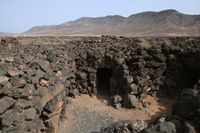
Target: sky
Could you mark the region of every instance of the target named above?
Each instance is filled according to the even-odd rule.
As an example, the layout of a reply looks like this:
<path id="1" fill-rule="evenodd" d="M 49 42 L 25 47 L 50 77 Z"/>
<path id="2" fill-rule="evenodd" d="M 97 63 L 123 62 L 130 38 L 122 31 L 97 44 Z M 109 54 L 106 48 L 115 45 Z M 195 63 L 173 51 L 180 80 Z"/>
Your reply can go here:
<path id="1" fill-rule="evenodd" d="M 121 15 L 126 17 L 130 15 L 146 11 L 159 11 L 169 9 L 174 9 L 180 12 L 187 14 L 200 14 L 200 0 L 0 0 L 0 32 L 5 32 L 20 33 L 25 31 L 29 29 L 34 26 L 43 25 L 51 25 L 60 24 L 69 21 L 77 19 L 81 17 L 97 17 L 111 15 Z"/>

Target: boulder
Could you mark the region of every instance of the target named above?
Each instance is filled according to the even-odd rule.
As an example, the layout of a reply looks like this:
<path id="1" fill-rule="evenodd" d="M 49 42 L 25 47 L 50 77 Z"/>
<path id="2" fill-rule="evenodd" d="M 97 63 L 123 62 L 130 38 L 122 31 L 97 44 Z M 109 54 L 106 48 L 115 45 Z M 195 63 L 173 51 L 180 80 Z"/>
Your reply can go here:
<path id="1" fill-rule="evenodd" d="M 8 81 L 10 79 L 8 77 L 4 76 L 0 76 L 0 85 L 1 85 Z"/>
<path id="2" fill-rule="evenodd" d="M 59 94 L 56 96 L 46 104 L 45 109 L 46 110 L 51 113 L 55 112 L 61 109 L 60 106 L 61 108 L 62 104 L 63 100 L 62 102 L 63 97 L 62 94 Z"/>
<path id="3" fill-rule="evenodd" d="M 159 118 L 150 124 L 149 125 L 148 127 L 143 130 L 143 133 L 183 133 L 185 130 L 185 126 L 183 120 L 175 118 L 170 118 L 170 119 L 163 117 L 161 117 Z"/>
<path id="4" fill-rule="evenodd" d="M 1 114 L 0 118 L 2 126 L 7 126 L 5 127 L 11 126 L 14 121 L 17 117 L 18 113 L 18 111 L 14 109 L 13 109 L 6 111 L 2 116 Z"/>
<path id="5" fill-rule="evenodd" d="M 23 99 L 18 99 L 16 103 L 15 102 L 15 107 L 21 109 L 21 110 L 29 108 L 33 106 L 32 101 L 28 101 Z"/>
<path id="6" fill-rule="evenodd" d="M 122 97 L 118 95 L 115 95 L 112 99 L 113 105 L 116 109 L 117 108 L 121 107 L 122 103 L 121 105 L 122 99 Z"/>
<path id="7" fill-rule="evenodd" d="M 33 60 L 30 66 L 31 68 L 36 69 L 34 70 L 40 69 L 45 72 L 47 72 L 48 71 L 50 67 L 48 66 L 50 65 L 48 61 L 40 60 Z"/>
<path id="8" fill-rule="evenodd" d="M 22 91 L 22 96 L 24 97 L 28 97 L 26 98 L 33 96 L 36 90 L 35 89 L 34 85 L 32 84 L 26 84 Z"/>
<path id="9" fill-rule="evenodd" d="M 5 60 L 7 63 L 13 62 L 14 60 L 14 58 L 12 57 L 6 57 Z"/>
<path id="10" fill-rule="evenodd" d="M 26 110 L 24 110 L 23 114 L 25 118 L 25 120 L 33 120 L 34 119 L 36 114 L 36 110 L 34 108 L 30 108 Z"/>
<path id="11" fill-rule="evenodd" d="M 17 88 L 21 88 L 25 86 L 26 85 L 26 81 L 24 79 L 16 77 L 12 77 L 10 80 L 10 82 L 13 86 Z"/>
<path id="12" fill-rule="evenodd" d="M 147 123 L 143 121 L 137 120 L 135 121 L 123 121 L 115 123 L 108 127 L 101 128 L 100 132 L 98 133 L 138 133 L 142 131 L 147 125 Z"/>
<path id="13" fill-rule="evenodd" d="M 125 100 L 123 102 L 125 107 L 130 108 L 139 108 L 140 107 L 140 103 L 138 99 L 137 99 L 135 95 L 128 94 L 126 95 L 125 96 L 123 100 Z"/>
<path id="14" fill-rule="evenodd" d="M 35 120 L 29 121 L 25 121 L 16 126 L 12 126 L 5 128 L 3 128 L 3 132 L 8 133 L 6 132 L 13 133 L 42 133 L 43 131 L 46 132 L 46 128 L 42 120 L 36 119 Z"/>
<path id="15" fill-rule="evenodd" d="M 77 79 L 82 80 L 87 80 L 87 74 L 84 72 L 78 71 L 76 74 Z"/>
<path id="16" fill-rule="evenodd" d="M 20 73 L 20 71 L 16 68 L 12 67 L 8 67 L 7 70 L 8 75 L 14 77 L 14 76 L 18 76 Z"/>
<path id="17" fill-rule="evenodd" d="M 48 87 L 49 86 L 49 82 L 48 81 L 44 79 L 40 79 L 40 85 L 44 87 Z"/>
<path id="18" fill-rule="evenodd" d="M 7 73 L 6 68 L 5 66 L 1 64 L 2 60 L 4 59 L 1 59 L 1 56 L 0 58 L 0 62 L 1 66 L 0 64 L 0 76 L 5 75 Z"/>
<path id="19" fill-rule="evenodd" d="M 180 116 L 187 119 L 193 119 L 195 117 L 196 113 L 200 106 L 199 107 L 198 100 L 196 99 L 197 98 L 191 95 L 187 95 L 189 96 L 181 96 L 173 106 L 172 110 L 172 114 L 175 115 Z"/>
<path id="20" fill-rule="evenodd" d="M 45 94 L 40 100 L 39 103 L 36 103 L 36 110 L 37 110 L 39 114 L 41 114 L 43 109 L 47 103 L 51 100 L 58 94 L 64 91 L 65 90 L 65 86 L 62 84 L 57 84 L 54 89 L 54 90 L 49 93 Z"/>
<path id="21" fill-rule="evenodd" d="M 138 94 L 138 86 L 136 84 L 132 83 L 130 86 L 130 94 L 134 95 L 137 94 Z"/>
<path id="22" fill-rule="evenodd" d="M 56 62 L 57 61 L 57 57 L 58 55 L 54 50 L 50 50 L 47 55 L 47 60 L 52 63 L 52 62 Z"/>
<path id="23" fill-rule="evenodd" d="M 6 111 L 6 110 L 14 105 L 15 101 L 15 100 L 9 97 L 6 96 L 0 99 L 0 114 L 1 114 Z"/>

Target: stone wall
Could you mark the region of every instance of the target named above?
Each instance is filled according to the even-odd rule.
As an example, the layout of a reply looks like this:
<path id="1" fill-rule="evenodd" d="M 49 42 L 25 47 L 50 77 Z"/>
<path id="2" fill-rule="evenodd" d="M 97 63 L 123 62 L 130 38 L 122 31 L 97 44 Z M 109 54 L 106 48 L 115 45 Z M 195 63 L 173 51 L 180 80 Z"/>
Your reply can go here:
<path id="1" fill-rule="evenodd" d="M 98 82 L 98 76 L 97 72 L 106 69 L 112 73 L 108 80 L 108 96 L 113 106 L 117 107 L 122 106 L 126 108 L 139 108 L 143 100 L 146 95 L 152 95 L 167 94 L 170 96 L 177 95 L 185 88 L 191 87 L 200 79 L 200 72 L 198 72 L 200 68 L 200 38 L 196 37 L 182 37 L 160 38 L 131 38 L 102 36 L 103 37 L 91 37 L 75 39 L 71 39 L 66 41 L 62 41 L 64 37 L 59 37 L 54 40 L 43 37 L 39 39 L 32 38 L 31 43 L 29 38 L 24 37 L 20 38 L 2 38 L 0 46 L 0 113 L 1 131 L 6 132 L 55 132 L 58 127 L 59 123 L 65 115 L 65 108 L 68 96 L 74 97 L 80 94 L 98 95 L 101 88 Z M 102 77 L 108 74 L 101 72 Z M 46 40 L 44 46 L 41 40 Z M 27 44 L 23 43 L 29 40 Z"/>

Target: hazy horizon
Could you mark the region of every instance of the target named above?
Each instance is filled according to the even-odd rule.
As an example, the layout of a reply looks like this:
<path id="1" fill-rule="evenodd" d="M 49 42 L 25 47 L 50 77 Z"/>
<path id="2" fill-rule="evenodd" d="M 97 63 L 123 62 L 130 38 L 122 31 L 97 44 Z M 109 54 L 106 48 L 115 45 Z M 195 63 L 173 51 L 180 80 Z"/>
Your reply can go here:
<path id="1" fill-rule="evenodd" d="M 45 25 L 54 25 L 77 19 L 81 17 L 100 17 L 110 15 L 119 15 L 127 17 L 127 16 L 138 13 L 148 11 L 160 11 L 168 9 L 173 9 L 185 14 L 200 15 L 200 7 L 199 9 L 200 1 L 198 0 L 193 0 L 189 1 L 183 0 L 166 0 L 168 1 L 154 0 L 149 1 L 143 0 L 134 0 L 132 1 L 128 0 L 124 0 L 123 2 L 111 0 L 110 1 L 102 0 L 87 0 L 83 1 L 79 0 L 73 0 L 68 1 L 62 0 L 45 0 L 41 1 L 37 0 L 29 0 L 31 1 L 23 0 L 9 0 L 5 0 L 1 2 L 0 9 L 1 14 L 0 15 L 1 19 L 0 32 L 5 32 L 20 33 L 26 31 L 34 26 Z"/>

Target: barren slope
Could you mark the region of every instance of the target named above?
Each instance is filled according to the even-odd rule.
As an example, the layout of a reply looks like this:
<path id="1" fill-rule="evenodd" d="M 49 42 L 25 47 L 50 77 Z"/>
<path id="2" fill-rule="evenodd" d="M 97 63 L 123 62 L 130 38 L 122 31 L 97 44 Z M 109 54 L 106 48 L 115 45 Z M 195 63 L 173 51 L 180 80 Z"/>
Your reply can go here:
<path id="1" fill-rule="evenodd" d="M 59 25 L 45 26 L 38 26 L 31 29 L 23 33 L 22 35 L 77 35 L 81 36 L 98 35 L 106 34 L 108 35 L 112 35 L 135 36 L 164 36 L 173 35 L 184 36 L 191 35 L 196 36 L 200 35 L 200 15 L 189 15 L 183 14 L 174 10 L 166 10 L 159 12 L 145 12 L 137 14 L 132 15 L 128 17 L 124 17 L 116 15 L 114 16 L 110 16 L 95 18 L 84 17 L 76 20 L 64 23 Z"/>

